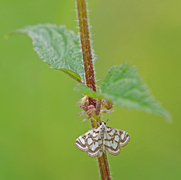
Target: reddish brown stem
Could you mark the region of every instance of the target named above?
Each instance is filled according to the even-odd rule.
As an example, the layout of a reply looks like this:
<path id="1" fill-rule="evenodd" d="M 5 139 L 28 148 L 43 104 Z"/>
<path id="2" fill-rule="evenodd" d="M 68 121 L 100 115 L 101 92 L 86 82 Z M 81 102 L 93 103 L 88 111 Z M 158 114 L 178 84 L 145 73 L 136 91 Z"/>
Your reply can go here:
<path id="1" fill-rule="evenodd" d="M 89 33 L 88 22 L 86 10 L 86 4 L 84 0 L 77 0 L 78 15 L 79 19 L 80 34 L 81 40 L 82 49 L 84 64 L 85 72 L 86 82 L 87 86 L 96 91 L 95 80 L 94 76 L 94 72 L 92 60 L 92 56 L 90 42 Z"/>
<path id="2" fill-rule="evenodd" d="M 93 66 L 91 48 L 89 34 L 88 22 L 86 6 L 86 1 L 84 0 L 77 0 L 77 5 L 79 24 L 80 34 L 82 50 L 84 64 L 86 83 L 86 85 L 94 91 L 96 91 L 95 79 L 94 74 L 94 70 Z M 99 165 L 101 177 L 102 180 L 111 180 L 111 179 L 107 157 L 106 153 L 104 152 L 102 156 L 98 158 Z M 94 99 L 90 98 L 89 99 L 89 105 L 94 105 L 96 108 L 96 102 Z M 96 121 L 92 120 L 91 119 L 91 123 L 93 128 L 97 126 L 97 125 Z M 100 104 L 98 103 L 97 113 L 99 114 L 100 108 Z"/>
<path id="3" fill-rule="evenodd" d="M 93 89 L 93 91 L 96 91 L 95 81 L 93 65 L 92 60 L 92 56 L 90 43 L 89 32 L 87 15 L 86 6 L 86 2 L 83 0 L 77 0 L 77 5 L 79 24 L 80 35 L 82 50 L 83 58 L 85 73 L 86 83 L 89 88 Z M 89 99 L 89 105 L 94 105 L 96 108 L 96 102 L 94 99 L 90 98 Z M 91 121 L 92 125 L 92 127 L 96 127 L 97 125 L 95 121 Z"/>

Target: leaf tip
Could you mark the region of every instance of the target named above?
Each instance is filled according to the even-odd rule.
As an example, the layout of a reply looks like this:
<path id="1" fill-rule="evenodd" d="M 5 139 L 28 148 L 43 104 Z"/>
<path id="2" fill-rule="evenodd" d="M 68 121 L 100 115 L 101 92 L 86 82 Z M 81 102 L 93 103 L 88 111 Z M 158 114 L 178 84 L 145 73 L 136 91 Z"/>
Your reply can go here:
<path id="1" fill-rule="evenodd" d="M 173 123 L 173 119 L 171 114 L 169 114 L 171 113 L 167 111 L 167 110 L 165 110 L 164 115 L 164 117 L 166 121 L 168 124 L 172 124 Z"/>

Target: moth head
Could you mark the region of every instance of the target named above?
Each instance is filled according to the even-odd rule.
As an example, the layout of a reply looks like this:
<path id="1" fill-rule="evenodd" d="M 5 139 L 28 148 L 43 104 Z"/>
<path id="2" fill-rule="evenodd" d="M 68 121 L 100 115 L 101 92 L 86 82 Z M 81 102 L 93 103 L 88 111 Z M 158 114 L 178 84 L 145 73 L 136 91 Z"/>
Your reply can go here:
<path id="1" fill-rule="evenodd" d="M 106 122 L 103 121 L 99 124 L 102 125 L 106 125 Z"/>

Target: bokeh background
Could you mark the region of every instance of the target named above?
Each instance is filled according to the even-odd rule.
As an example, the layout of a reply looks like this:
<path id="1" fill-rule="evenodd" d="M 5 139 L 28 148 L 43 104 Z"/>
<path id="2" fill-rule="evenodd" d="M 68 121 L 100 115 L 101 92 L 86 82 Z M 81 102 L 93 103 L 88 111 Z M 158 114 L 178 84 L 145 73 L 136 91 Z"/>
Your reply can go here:
<path id="1" fill-rule="evenodd" d="M 39 58 L 32 48 L 31 40 L 25 35 L 17 35 L 6 40 L 2 37 L 12 30 L 26 26 L 41 23 L 65 24 L 68 29 L 73 29 L 78 33 L 74 0 L 15 0 L 1 1 L 0 0 L 0 180 L 93 180 L 98 180 L 100 177 L 96 158 L 91 158 L 85 153 L 78 150 L 74 144 L 76 138 L 89 130 L 91 126 L 89 120 L 81 124 L 83 117 L 76 116 L 81 110 L 75 105 L 77 101 L 82 96 L 72 90 L 76 82 L 60 71 L 52 69 Z M 98 58 L 95 64 L 98 83 L 104 77 L 111 66 L 129 62 L 137 67 L 156 99 L 162 102 L 163 107 L 169 110 L 173 117 L 173 121 L 170 125 L 161 117 L 140 111 L 115 108 L 107 125 L 129 132 L 131 139 L 128 145 L 122 149 L 121 154 L 115 157 L 108 155 L 112 177 L 116 180 L 122 179 L 127 180 L 137 179 L 142 180 L 171 180 L 181 180 L 181 121 L 180 108 L 181 100 L 180 96 L 181 88 L 181 4 L 181 0 L 117 0 L 113 1 L 97 0 L 89 0 L 90 20 L 93 45 Z"/>

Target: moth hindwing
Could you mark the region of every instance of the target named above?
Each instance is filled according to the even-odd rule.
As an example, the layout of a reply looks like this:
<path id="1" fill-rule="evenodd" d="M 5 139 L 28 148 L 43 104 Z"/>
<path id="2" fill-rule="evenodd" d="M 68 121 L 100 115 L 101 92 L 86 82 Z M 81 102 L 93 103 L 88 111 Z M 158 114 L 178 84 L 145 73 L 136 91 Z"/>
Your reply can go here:
<path id="1" fill-rule="evenodd" d="M 95 128 L 94 128 L 76 139 L 75 144 L 81 151 L 86 151 L 89 156 L 94 157 L 98 156 L 98 157 L 102 156 L 103 153 L 106 149 L 110 155 L 118 155 L 120 152 L 120 148 L 125 146 L 128 142 L 130 138 L 127 132 L 117 129 L 111 127 L 107 127 L 105 122 L 101 122 L 99 127 Z"/>

